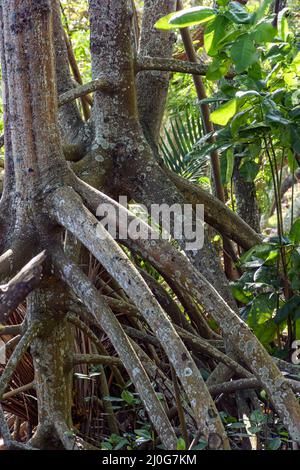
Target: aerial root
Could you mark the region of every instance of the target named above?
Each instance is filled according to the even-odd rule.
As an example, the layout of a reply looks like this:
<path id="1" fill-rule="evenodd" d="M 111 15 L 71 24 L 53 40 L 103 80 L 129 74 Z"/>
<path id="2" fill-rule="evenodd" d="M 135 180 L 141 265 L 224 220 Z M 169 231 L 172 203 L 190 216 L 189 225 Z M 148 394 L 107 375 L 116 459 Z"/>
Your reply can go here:
<path id="1" fill-rule="evenodd" d="M 291 436 L 295 441 L 300 442 L 300 406 L 291 388 L 287 387 L 284 378 L 270 356 L 249 328 L 230 307 L 213 287 L 192 265 L 182 254 L 166 241 L 153 236 L 149 239 L 126 240 L 126 245 L 134 252 L 151 263 L 164 278 L 171 278 L 183 292 L 193 297 L 216 322 L 220 327 L 226 340 L 231 343 L 235 351 L 260 382 L 262 387 L 268 394 L 276 410 L 286 426 Z M 108 201 L 116 207 L 120 213 L 126 209 L 100 192 L 91 188 L 87 185 L 77 181 L 76 187 L 87 205 L 95 211 L 100 204 Z M 86 241 L 79 233 L 73 232 L 103 265 L 107 268 L 102 255 L 98 249 L 98 245 L 90 233 L 90 240 Z M 91 224 L 96 224 L 97 220 L 88 214 L 84 215 L 87 211 L 81 207 L 81 227 L 89 219 Z M 128 211 L 129 220 L 137 219 Z M 62 225 L 66 216 L 60 213 Z M 118 275 L 117 280 L 121 286 L 121 279 Z M 109 272 L 114 277 L 119 273 Z M 127 293 L 134 301 L 134 296 Z M 152 319 L 151 325 L 152 329 L 154 323 Z M 178 374 L 178 368 L 174 367 Z M 159 338 L 159 333 L 155 332 Z"/>
<path id="2" fill-rule="evenodd" d="M 7 321 L 9 314 L 15 310 L 18 306 L 27 296 L 31 291 L 35 289 L 41 280 L 42 270 L 42 264 L 46 258 L 46 253 L 42 252 L 25 265 L 18 274 L 5 285 L 0 286 L 0 323 Z"/>
<path id="3" fill-rule="evenodd" d="M 16 368 L 22 357 L 27 350 L 29 346 L 36 337 L 40 332 L 42 328 L 42 322 L 34 322 L 28 328 L 18 343 L 14 351 L 10 357 L 2 374 L 0 378 L 0 402 L 3 397 L 3 395 Z"/>
<path id="4" fill-rule="evenodd" d="M 82 242 L 98 260 L 123 289 L 140 311 L 146 321 L 159 339 L 164 350 L 175 370 L 186 392 L 193 409 L 199 427 L 203 429 L 203 433 L 207 438 L 212 432 L 222 436 L 224 448 L 228 448 L 229 444 L 225 430 L 212 398 L 209 393 L 200 372 L 187 349 L 181 340 L 169 319 L 153 295 L 151 291 L 142 277 L 116 242 L 97 220 L 83 205 L 78 195 L 70 188 L 59 188 L 49 198 L 50 215 Z"/>
<path id="5" fill-rule="evenodd" d="M 92 445 L 76 435 L 67 425 L 64 421 L 56 417 L 53 424 L 56 432 L 65 450 L 100 450 L 100 449 Z"/>
<path id="6" fill-rule="evenodd" d="M 9 450 L 38 450 L 33 447 L 26 443 L 26 444 L 15 441 L 12 437 L 7 423 L 1 403 L 0 404 L 0 429 L 4 444 L 6 449 Z"/>
<path id="7" fill-rule="evenodd" d="M 88 309 L 96 323 L 106 333 L 130 376 L 142 400 L 155 428 L 166 448 L 176 449 L 177 441 L 174 431 L 145 371 L 143 366 L 131 345 L 127 336 L 116 318 L 97 290 L 76 264 L 67 258 L 60 247 L 52 247 L 51 253 L 53 262 L 61 276 Z"/>

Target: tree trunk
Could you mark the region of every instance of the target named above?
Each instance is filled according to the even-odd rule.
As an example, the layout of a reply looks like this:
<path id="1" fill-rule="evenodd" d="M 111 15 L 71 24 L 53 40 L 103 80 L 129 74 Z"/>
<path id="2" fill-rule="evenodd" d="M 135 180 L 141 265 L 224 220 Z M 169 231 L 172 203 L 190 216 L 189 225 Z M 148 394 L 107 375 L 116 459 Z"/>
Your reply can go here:
<path id="1" fill-rule="evenodd" d="M 240 173 L 239 169 L 240 161 L 237 157 L 234 164 L 233 178 L 236 201 L 237 215 L 242 216 L 246 223 L 251 227 L 258 233 L 260 232 L 260 218 L 258 205 L 256 197 L 256 191 L 254 182 L 247 182 Z"/>

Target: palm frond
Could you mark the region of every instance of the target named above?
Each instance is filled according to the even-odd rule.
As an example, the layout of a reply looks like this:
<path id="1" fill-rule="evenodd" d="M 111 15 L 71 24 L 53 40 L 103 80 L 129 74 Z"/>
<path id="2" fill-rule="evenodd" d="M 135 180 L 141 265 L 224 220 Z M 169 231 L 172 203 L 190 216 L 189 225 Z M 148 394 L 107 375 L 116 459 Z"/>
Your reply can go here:
<path id="1" fill-rule="evenodd" d="M 208 166 L 208 158 L 200 150 L 198 143 L 201 139 L 203 135 L 201 119 L 199 115 L 196 115 L 188 109 L 183 113 L 179 114 L 175 117 L 171 117 L 164 130 L 160 145 L 160 149 L 162 157 L 167 167 L 178 174 L 192 181 L 196 181 L 207 174 Z"/>

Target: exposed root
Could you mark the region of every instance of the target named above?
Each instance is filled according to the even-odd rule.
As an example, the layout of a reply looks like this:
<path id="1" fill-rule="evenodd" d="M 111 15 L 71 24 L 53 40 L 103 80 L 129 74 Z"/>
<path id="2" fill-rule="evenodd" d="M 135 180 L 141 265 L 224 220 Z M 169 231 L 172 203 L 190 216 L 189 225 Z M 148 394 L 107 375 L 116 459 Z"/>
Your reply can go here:
<path id="1" fill-rule="evenodd" d="M 0 405 L 0 429 L 4 443 L 5 446 L 7 450 L 38 450 L 28 444 L 21 443 L 14 440 L 11 435 L 1 404 Z"/>
<path id="2" fill-rule="evenodd" d="M 88 443 L 81 438 L 77 436 L 73 431 L 68 428 L 67 424 L 58 418 L 54 423 L 54 427 L 66 451 L 67 450 L 101 450 L 96 447 Z"/>
<path id="3" fill-rule="evenodd" d="M 0 286 L 0 322 L 6 320 L 9 315 L 27 296 L 39 283 L 42 275 L 42 264 L 46 258 L 45 252 L 42 252 L 34 258 L 10 281 L 5 285 Z"/>
<path id="4" fill-rule="evenodd" d="M 146 283 L 118 245 L 92 214 L 83 206 L 75 192 L 66 188 L 55 191 L 50 197 L 51 215 L 81 241 L 102 264 L 112 277 L 116 279 L 119 284 L 136 305 L 149 325 L 158 337 L 184 388 L 195 413 L 195 417 L 204 434 L 208 439 L 209 433 L 216 433 L 222 436 L 224 447 L 228 448 L 228 440 L 221 420 L 201 375 L 191 356 L 180 339 L 168 318 L 152 294 Z M 98 229 L 98 235 L 102 234 L 96 239 L 96 229 Z"/>
<path id="5" fill-rule="evenodd" d="M 0 401 L 3 397 L 4 391 L 8 385 L 11 378 L 19 362 L 31 343 L 32 343 L 33 339 L 38 335 L 42 328 L 42 324 L 39 322 L 35 322 L 26 331 L 16 347 L 13 353 L 10 357 L 7 363 L 3 373 L 0 378 Z"/>
<path id="6" fill-rule="evenodd" d="M 66 257 L 61 249 L 53 247 L 51 253 L 54 264 L 63 278 L 75 293 L 79 297 L 89 310 L 97 324 L 106 332 L 135 385 L 138 392 L 152 421 L 166 448 L 171 449 L 176 449 L 177 440 L 169 421 L 155 393 L 148 377 L 141 363 L 129 342 L 127 337 L 117 320 L 97 290 L 89 280 L 73 262 Z"/>
<path id="7" fill-rule="evenodd" d="M 219 325 L 226 339 L 253 373 L 270 396 L 274 406 L 290 433 L 293 439 L 300 443 L 300 407 L 293 392 L 285 382 L 282 375 L 270 356 L 255 336 L 247 326 L 224 300 L 215 289 L 189 262 L 182 254 L 164 240 L 157 240 L 157 234 L 152 233 L 148 226 L 149 239 L 126 240 L 126 244 L 146 259 L 165 277 L 169 277 L 184 292 L 192 296 L 203 306 L 205 310 Z M 120 213 L 127 210 L 95 190 L 90 191 L 86 185 L 79 185 L 82 193 L 95 210 L 101 202 L 107 202 L 107 200 L 117 208 Z M 130 220 L 136 219 L 127 211 Z"/>

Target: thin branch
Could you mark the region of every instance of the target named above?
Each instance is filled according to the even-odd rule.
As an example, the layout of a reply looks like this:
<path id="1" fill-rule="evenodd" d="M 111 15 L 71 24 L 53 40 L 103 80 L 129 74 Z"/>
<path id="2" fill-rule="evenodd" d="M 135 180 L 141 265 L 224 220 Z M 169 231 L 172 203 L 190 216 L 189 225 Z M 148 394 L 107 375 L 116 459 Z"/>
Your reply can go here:
<path id="1" fill-rule="evenodd" d="M 227 394 L 232 393 L 237 391 L 253 389 L 262 389 L 261 382 L 254 377 L 254 378 L 235 380 L 214 385 L 209 386 L 210 393 L 214 396 L 222 394 Z M 284 379 L 287 388 L 291 387 L 295 393 L 300 393 L 300 382 L 294 380 L 288 379 Z"/>
<path id="2" fill-rule="evenodd" d="M 241 377 L 250 378 L 254 376 L 230 357 L 212 346 L 209 342 L 198 336 L 195 336 L 179 327 L 177 327 L 178 332 L 182 339 L 195 351 L 199 351 L 203 354 L 207 355 L 222 363 L 226 365 L 230 368 L 235 371 L 235 373 Z"/>
<path id="3" fill-rule="evenodd" d="M 33 381 L 31 382 L 11 391 L 4 393 L 2 397 L 2 401 L 10 399 L 15 396 L 21 393 L 23 393 L 34 388 L 35 386 L 35 382 Z"/>
<path id="4" fill-rule="evenodd" d="M 205 75 L 209 67 L 205 64 L 188 62 L 174 59 L 170 58 L 165 58 L 145 56 L 139 56 L 137 60 L 136 67 L 136 71 L 137 73 L 142 71 L 151 70 L 186 73 L 196 75 Z"/>
<path id="5" fill-rule="evenodd" d="M 0 336 L 14 336 L 18 335 L 22 333 L 22 324 L 17 324 L 19 325 L 10 325 L 6 326 L 0 325 Z"/>
<path id="6" fill-rule="evenodd" d="M 106 80 L 102 79 L 97 79 L 82 85 L 76 87 L 60 95 L 58 101 L 58 106 L 62 106 L 71 102 L 90 93 L 97 91 L 101 91 L 107 93 L 112 93 L 116 87 L 110 83 Z"/>
<path id="7" fill-rule="evenodd" d="M 237 243 L 238 245 L 247 250 L 262 242 L 262 237 L 249 226 L 245 221 L 232 211 L 221 201 L 199 186 L 177 175 L 172 171 L 166 168 L 163 168 L 167 175 L 182 193 L 186 201 L 194 205 L 199 204 L 204 204 L 204 217 L 205 221 L 219 232 Z"/>
<path id="8" fill-rule="evenodd" d="M 80 72 L 75 55 L 73 49 L 71 40 L 67 34 L 65 30 L 64 31 L 64 35 L 66 43 L 68 57 L 71 68 L 72 71 L 75 79 L 81 86 L 82 84 L 82 80 Z M 90 118 L 90 110 L 89 106 L 91 106 L 91 101 L 90 96 L 86 95 L 82 97 L 81 96 L 81 100 L 84 117 L 86 121 Z"/>
<path id="9" fill-rule="evenodd" d="M 17 335 L 12 338 L 7 342 L 5 343 L 5 347 L 7 351 L 8 351 L 15 348 L 15 347 L 20 341 L 22 337 L 21 335 Z"/>
<path id="10" fill-rule="evenodd" d="M 112 365 L 118 366 L 122 366 L 122 362 L 119 358 L 115 357 L 108 356 L 95 354 L 74 354 L 72 364 L 72 366 L 74 366 L 82 364 L 90 364 L 92 365 L 97 364 L 113 366 Z"/>
<path id="11" fill-rule="evenodd" d="M 139 330 L 129 326 L 123 326 L 124 330 L 131 338 L 145 342 L 159 348 L 161 347 L 159 340 L 154 336 L 146 333 L 146 332 Z"/>
<path id="12" fill-rule="evenodd" d="M 170 58 L 143 56 L 139 55 L 136 62 L 136 73 L 143 71 L 158 71 L 175 72 L 188 74 L 205 76 L 208 70 L 209 65 L 202 63 L 196 62 L 192 62 Z M 232 71 L 227 73 L 226 78 L 230 79 L 234 77 L 235 73 Z"/>

